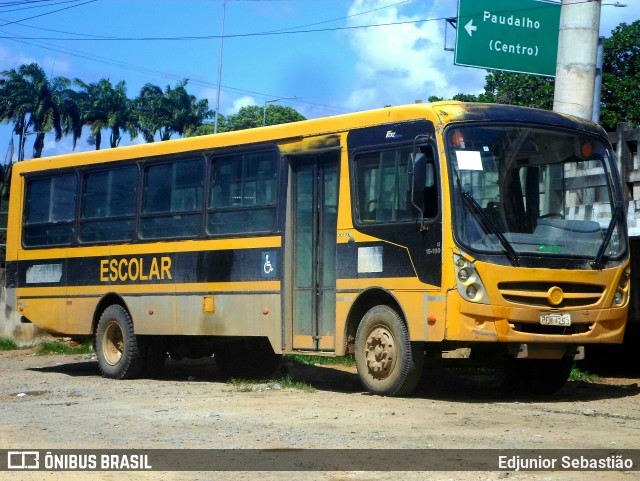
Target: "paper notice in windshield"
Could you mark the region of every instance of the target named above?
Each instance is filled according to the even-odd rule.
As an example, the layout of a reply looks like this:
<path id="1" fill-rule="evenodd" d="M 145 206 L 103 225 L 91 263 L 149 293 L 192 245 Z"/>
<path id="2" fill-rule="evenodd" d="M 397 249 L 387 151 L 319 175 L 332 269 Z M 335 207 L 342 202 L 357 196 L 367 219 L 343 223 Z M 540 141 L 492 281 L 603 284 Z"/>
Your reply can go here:
<path id="1" fill-rule="evenodd" d="M 459 170 L 473 170 L 482 171 L 483 169 L 481 157 L 481 153 L 478 151 L 466 151 L 458 150 L 455 151 Z"/>

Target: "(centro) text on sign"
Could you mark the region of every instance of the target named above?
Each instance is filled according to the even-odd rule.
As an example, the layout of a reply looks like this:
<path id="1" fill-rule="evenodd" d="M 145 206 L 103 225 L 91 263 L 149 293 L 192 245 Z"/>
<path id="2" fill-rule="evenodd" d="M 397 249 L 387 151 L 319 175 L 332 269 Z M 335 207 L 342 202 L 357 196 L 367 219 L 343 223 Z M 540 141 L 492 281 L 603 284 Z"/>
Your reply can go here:
<path id="1" fill-rule="evenodd" d="M 539 51 L 537 46 L 531 47 L 521 46 L 520 44 L 514 45 L 505 43 L 499 40 L 494 41 L 492 39 L 490 42 L 490 50 L 495 50 L 493 51 L 522 55 L 537 56 Z"/>

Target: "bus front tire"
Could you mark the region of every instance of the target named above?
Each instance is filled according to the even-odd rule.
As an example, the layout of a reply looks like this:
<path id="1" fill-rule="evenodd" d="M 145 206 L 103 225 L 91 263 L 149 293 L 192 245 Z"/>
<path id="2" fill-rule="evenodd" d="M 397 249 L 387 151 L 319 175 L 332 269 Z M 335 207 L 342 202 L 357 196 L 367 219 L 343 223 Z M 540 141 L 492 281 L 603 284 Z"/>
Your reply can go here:
<path id="1" fill-rule="evenodd" d="M 415 388 L 421 377 L 424 360 L 424 344 L 410 341 L 407 327 L 397 312 L 389 306 L 381 305 L 369 310 L 364 316 L 357 330 L 356 337 L 356 351 L 355 356 L 358 373 L 363 386 L 372 394 L 388 396 L 401 396 L 410 394 Z"/>
<path id="2" fill-rule="evenodd" d="M 126 310 L 121 305 L 111 305 L 104 310 L 98 322 L 96 333 L 96 353 L 100 369 L 104 377 L 118 379 L 132 379 L 138 377 L 144 365 L 144 358 L 140 350 L 138 339 L 135 334 L 132 319 Z"/>

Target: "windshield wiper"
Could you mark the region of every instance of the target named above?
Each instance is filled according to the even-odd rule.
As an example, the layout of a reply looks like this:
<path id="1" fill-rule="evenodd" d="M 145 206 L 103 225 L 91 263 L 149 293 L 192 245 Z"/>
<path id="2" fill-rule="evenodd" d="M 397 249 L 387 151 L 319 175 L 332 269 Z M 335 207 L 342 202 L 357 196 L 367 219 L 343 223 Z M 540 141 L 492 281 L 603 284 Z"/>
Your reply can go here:
<path id="1" fill-rule="evenodd" d="M 498 228 L 493 223 L 489 217 L 485 213 L 482 208 L 471 194 L 466 191 L 462 191 L 461 194 L 462 198 L 471 211 L 475 213 L 480 221 L 480 222 L 487 232 L 494 234 L 502 245 L 507 257 L 513 266 L 520 267 L 518 254 L 510 243 Z"/>
<path id="2" fill-rule="evenodd" d="M 602 266 L 605 254 L 605 251 L 610 241 L 614 231 L 619 218 L 622 214 L 624 205 L 622 201 L 617 201 L 615 206 L 610 223 L 605 234 L 604 238 L 594 259 L 590 263 L 592 267 L 598 269 Z"/>

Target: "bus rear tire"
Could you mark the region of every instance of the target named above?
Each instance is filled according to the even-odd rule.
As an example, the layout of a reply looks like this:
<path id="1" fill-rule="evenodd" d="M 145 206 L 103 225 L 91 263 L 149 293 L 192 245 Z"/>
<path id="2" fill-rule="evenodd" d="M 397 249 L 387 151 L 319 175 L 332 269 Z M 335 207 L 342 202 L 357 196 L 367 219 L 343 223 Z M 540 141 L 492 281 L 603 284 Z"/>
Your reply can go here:
<path id="1" fill-rule="evenodd" d="M 424 360 L 424 344 L 419 342 L 410 342 L 407 328 L 400 316 L 394 309 L 385 305 L 380 305 L 369 310 L 364 316 L 357 330 L 356 337 L 356 350 L 355 354 L 357 370 L 363 386 L 372 394 L 388 396 L 401 396 L 410 394 L 415 388 L 421 377 Z"/>
<path id="2" fill-rule="evenodd" d="M 104 377 L 116 379 L 132 379 L 138 377 L 144 365 L 144 357 L 142 356 L 131 318 L 127 311 L 121 305 L 111 305 L 104 310 L 98 322 L 96 333 L 96 353 L 100 369 Z"/>

